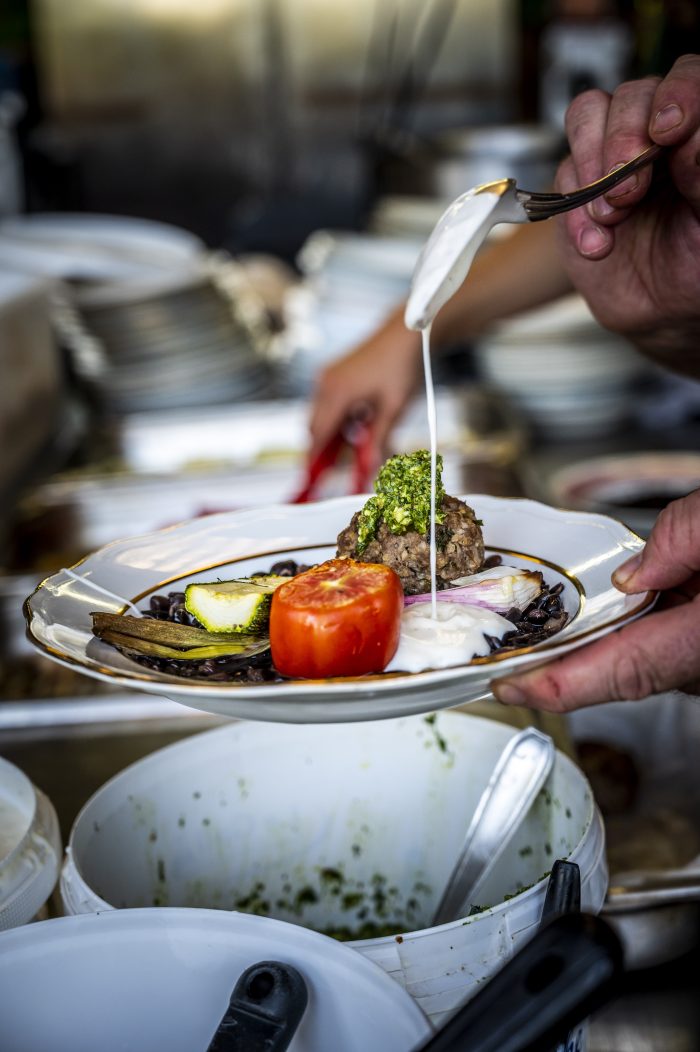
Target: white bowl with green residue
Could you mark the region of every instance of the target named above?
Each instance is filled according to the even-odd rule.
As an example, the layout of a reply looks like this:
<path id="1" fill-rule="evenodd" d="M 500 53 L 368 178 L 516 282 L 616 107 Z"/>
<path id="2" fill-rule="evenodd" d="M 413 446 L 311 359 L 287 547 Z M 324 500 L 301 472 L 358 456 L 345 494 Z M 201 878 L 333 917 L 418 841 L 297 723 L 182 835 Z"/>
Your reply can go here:
<path id="1" fill-rule="evenodd" d="M 603 824 L 584 775 L 567 757 L 558 752 L 552 773 L 532 809 L 482 887 L 473 915 L 436 927 L 428 926 L 481 792 L 513 728 L 463 713 L 443 712 L 438 715 L 368 723 L 289 726 L 240 722 L 199 735 L 154 753 L 118 774 L 90 799 L 75 821 L 60 884 L 67 914 L 128 907 L 186 906 L 255 912 L 346 938 L 352 946 L 397 979 L 436 1023 L 469 997 L 537 928 L 544 900 L 546 877 L 555 858 L 567 858 L 581 867 L 582 909 L 599 912 L 607 886 Z"/>

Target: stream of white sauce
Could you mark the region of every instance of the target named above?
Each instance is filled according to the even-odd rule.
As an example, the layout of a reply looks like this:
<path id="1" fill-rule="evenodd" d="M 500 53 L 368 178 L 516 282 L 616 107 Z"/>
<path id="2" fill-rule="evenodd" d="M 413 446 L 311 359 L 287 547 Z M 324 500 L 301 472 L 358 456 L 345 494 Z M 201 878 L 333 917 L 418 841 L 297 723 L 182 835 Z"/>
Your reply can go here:
<path id="1" fill-rule="evenodd" d="M 431 603 L 411 605 L 403 612 L 399 648 L 386 669 L 416 672 L 429 668 L 447 667 L 468 662 L 473 656 L 486 654 L 490 651 L 483 632 L 499 638 L 513 625 L 500 615 L 484 609 L 454 603 L 440 603 L 437 597 L 436 570 L 435 512 L 436 498 L 437 425 L 430 353 L 431 325 L 437 313 L 464 281 L 478 250 L 495 224 L 502 222 L 525 222 L 528 218 L 511 189 L 502 194 L 475 188 L 457 198 L 442 215 L 421 253 L 415 268 L 405 314 L 406 327 L 421 331 L 430 447 L 430 564 Z"/>

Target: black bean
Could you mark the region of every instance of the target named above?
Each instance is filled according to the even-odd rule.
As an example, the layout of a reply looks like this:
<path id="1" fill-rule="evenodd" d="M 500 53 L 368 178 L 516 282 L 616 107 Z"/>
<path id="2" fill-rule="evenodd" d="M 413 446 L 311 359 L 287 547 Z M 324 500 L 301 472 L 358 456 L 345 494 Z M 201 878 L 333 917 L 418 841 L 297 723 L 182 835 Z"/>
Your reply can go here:
<path id="1" fill-rule="evenodd" d="M 171 600 L 166 596 L 158 594 L 150 597 L 150 608 L 152 612 L 167 612 L 170 606 Z"/>
<path id="2" fill-rule="evenodd" d="M 502 565 L 502 555 L 495 553 L 485 559 L 483 565 L 482 569 L 488 569 L 496 567 Z"/>
<path id="3" fill-rule="evenodd" d="M 246 670 L 247 678 L 252 682 L 262 682 L 264 677 L 261 669 L 256 668 L 249 666 Z"/>
<path id="4" fill-rule="evenodd" d="M 289 559 L 279 561 L 272 565 L 269 572 L 271 574 L 275 574 L 281 576 L 294 576 L 299 572 L 297 563 L 293 560 Z"/>
<path id="5" fill-rule="evenodd" d="M 546 611 L 536 608 L 527 615 L 527 620 L 535 624 L 543 624 L 547 619 L 547 615 Z"/>

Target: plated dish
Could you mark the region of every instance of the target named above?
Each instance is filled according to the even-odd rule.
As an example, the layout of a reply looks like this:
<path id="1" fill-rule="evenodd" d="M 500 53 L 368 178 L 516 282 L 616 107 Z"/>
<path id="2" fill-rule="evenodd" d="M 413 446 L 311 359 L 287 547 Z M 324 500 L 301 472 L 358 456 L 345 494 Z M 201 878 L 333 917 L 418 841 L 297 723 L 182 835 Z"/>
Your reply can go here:
<path id="1" fill-rule="evenodd" d="M 146 610 L 151 596 L 172 590 L 183 591 L 190 582 L 241 577 L 269 569 L 279 559 L 293 559 L 308 565 L 334 557 L 336 538 L 362 504 L 362 497 L 346 497 L 308 505 L 271 507 L 209 516 L 139 537 L 114 542 L 44 581 L 24 605 L 29 638 L 45 655 L 103 681 L 164 696 L 202 710 L 237 718 L 285 722 L 341 722 L 387 718 L 440 709 L 476 700 L 487 695 L 492 677 L 549 659 L 610 632 L 652 608 L 654 595 L 625 596 L 610 585 L 612 571 L 642 547 L 644 542 L 624 525 L 604 516 L 559 510 L 530 500 L 471 495 L 464 498 L 483 523 L 485 555 L 500 554 L 509 565 L 543 571 L 549 587 L 562 583 L 561 600 L 569 619 L 564 628 L 550 639 L 523 649 L 488 655 L 466 664 L 414 673 L 392 672 L 334 679 L 241 683 L 191 681 L 139 665 L 93 635 L 91 612 L 129 613 L 129 603 Z"/>

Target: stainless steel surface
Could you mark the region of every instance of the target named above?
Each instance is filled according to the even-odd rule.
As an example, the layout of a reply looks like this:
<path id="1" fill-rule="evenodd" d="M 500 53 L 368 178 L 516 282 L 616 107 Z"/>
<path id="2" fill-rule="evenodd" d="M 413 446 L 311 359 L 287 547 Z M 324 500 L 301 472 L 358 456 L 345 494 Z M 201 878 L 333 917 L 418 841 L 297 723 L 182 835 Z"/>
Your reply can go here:
<path id="1" fill-rule="evenodd" d="M 3 736 L 15 732 L 29 731 L 33 734 L 61 735 L 88 727 L 99 728 L 105 733 L 120 733 L 122 727 L 135 723 L 144 734 L 157 722 L 169 721 L 186 727 L 188 720 L 196 726 L 202 723 L 201 713 L 166 698 L 138 693 L 107 691 L 104 694 L 12 700 L 0 701 L 0 743 Z"/>
<path id="2" fill-rule="evenodd" d="M 622 910 L 642 909 L 675 902 L 700 900 L 700 855 L 683 867 L 671 870 L 660 870 L 632 873 L 628 875 L 619 874 L 608 890 L 608 900 L 606 908 L 609 913 L 615 913 L 617 903 Z"/>
<path id="3" fill-rule="evenodd" d="M 589 184 L 567 193 L 552 193 L 530 192 L 513 186 L 517 200 L 522 204 L 530 221 L 539 221 L 579 207 L 603 195 L 632 174 L 656 160 L 662 151 L 662 147 L 650 146 L 637 156 L 605 176 Z"/>
<path id="4" fill-rule="evenodd" d="M 528 812 L 551 770 L 556 752 L 552 739 L 533 728 L 527 728 L 514 736 L 501 754 L 488 783 L 478 803 L 461 849 L 458 855 L 433 919 L 435 925 L 447 922 L 468 913 L 474 895 Z"/>

